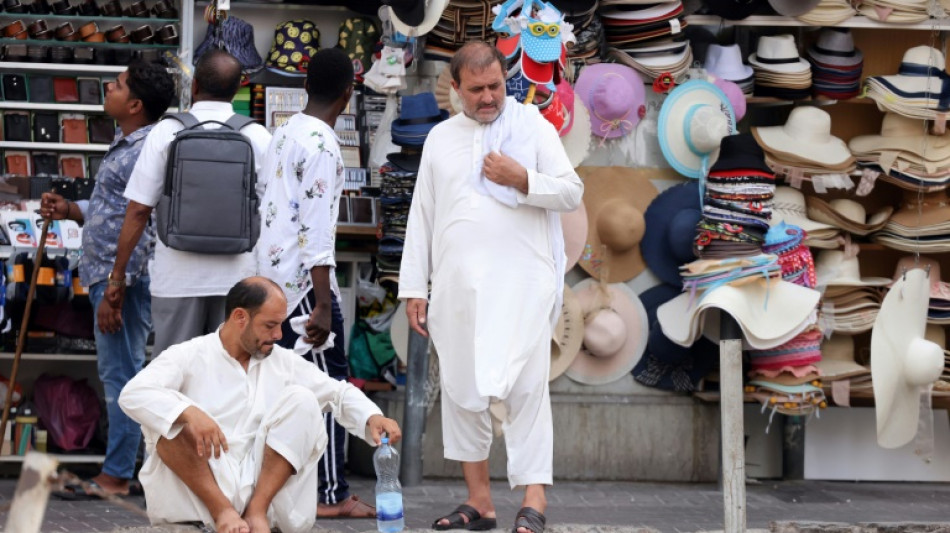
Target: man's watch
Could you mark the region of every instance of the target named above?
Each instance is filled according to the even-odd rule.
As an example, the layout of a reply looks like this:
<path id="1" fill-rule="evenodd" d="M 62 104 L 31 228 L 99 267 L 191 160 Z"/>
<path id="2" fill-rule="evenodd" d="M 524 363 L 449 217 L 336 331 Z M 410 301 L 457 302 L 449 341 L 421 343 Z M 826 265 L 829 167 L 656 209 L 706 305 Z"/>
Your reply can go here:
<path id="1" fill-rule="evenodd" d="M 122 288 L 126 287 L 126 278 L 118 279 L 113 278 L 111 271 L 107 276 L 108 282 L 108 287 Z"/>

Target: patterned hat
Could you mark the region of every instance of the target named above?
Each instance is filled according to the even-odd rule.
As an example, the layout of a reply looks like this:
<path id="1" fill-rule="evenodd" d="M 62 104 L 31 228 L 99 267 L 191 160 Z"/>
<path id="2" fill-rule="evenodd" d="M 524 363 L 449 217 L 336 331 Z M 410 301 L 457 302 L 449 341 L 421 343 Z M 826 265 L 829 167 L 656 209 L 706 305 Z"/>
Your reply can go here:
<path id="1" fill-rule="evenodd" d="M 308 20 L 291 20 L 276 25 L 274 41 L 266 61 L 266 67 L 292 74 L 306 74 L 309 60 L 319 49 L 320 34 L 316 24 Z"/>
<path id="2" fill-rule="evenodd" d="M 196 64 L 202 55 L 213 48 L 223 48 L 236 58 L 241 64 L 244 72 L 255 72 L 263 67 L 263 61 L 254 46 L 254 31 L 253 26 L 243 20 L 230 15 L 221 22 L 220 42 L 215 43 L 215 29 L 213 24 L 209 24 L 205 39 L 196 49 L 194 63 Z"/>
<path id="3" fill-rule="evenodd" d="M 342 22 L 339 29 L 338 47 L 344 50 L 353 63 L 354 72 L 358 80 L 362 79 L 362 75 L 368 71 L 372 64 L 372 58 L 375 46 L 379 40 L 380 33 L 374 21 L 366 17 L 352 17 Z"/>

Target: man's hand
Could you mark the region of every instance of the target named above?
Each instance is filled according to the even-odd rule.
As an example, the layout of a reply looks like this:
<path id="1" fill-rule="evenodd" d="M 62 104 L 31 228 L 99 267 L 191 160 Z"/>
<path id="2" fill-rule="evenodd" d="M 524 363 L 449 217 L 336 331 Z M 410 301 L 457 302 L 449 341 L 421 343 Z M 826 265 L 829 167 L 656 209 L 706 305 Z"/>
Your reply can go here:
<path id="1" fill-rule="evenodd" d="M 305 326 L 305 332 L 306 336 L 304 340 L 316 347 L 322 346 L 326 341 L 331 330 L 331 313 L 327 311 L 321 313 L 318 305 L 312 312 Z"/>
<path id="2" fill-rule="evenodd" d="M 97 310 L 97 319 L 99 328 L 103 333 L 110 334 L 116 333 L 122 326 L 122 319 L 121 315 L 125 289 L 122 287 L 108 287 L 100 304 Z"/>
<path id="3" fill-rule="evenodd" d="M 406 311 L 410 326 L 414 330 L 424 337 L 428 337 L 428 333 L 426 329 L 427 313 L 427 300 L 420 298 L 409 298 L 406 302 Z"/>
<path id="4" fill-rule="evenodd" d="M 212 454 L 215 458 L 219 458 L 222 451 L 227 452 L 229 448 L 225 436 L 216 422 L 202 410 L 194 406 L 189 406 L 179 417 L 178 421 L 184 423 L 183 432 L 195 442 L 197 456 L 211 458 Z"/>
<path id="5" fill-rule="evenodd" d="M 380 445 L 382 433 L 384 432 L 388 435 L 390 444 L 396 444 L 401 438 L 401 431 L 396 421 L 392 419 L 384 417 L 380 415 L 372 415 L 367 422 L 367 426 L 370 430 L 372 438 L 376 445 Z"/>
<path id="6" fill-rule="evenodd" d="M 50 192 L 44 192 L 41 197 L 40 215 L 44 218 L 50 218 L 54 220 L 62 220 L 68 217 L 69 211 L 69 202 L 62 196 L 58 194 Z"/>
<path id="7" fill-rule="evenodd" d="M 490 152 L 485 158 L 483 162 L 483 172 L 488 179 L 503 186 L 510 186 L 525 194 L 528 194 L 528 174 L 526 169 L 522 165 L 512 158 L 498 152 Z"/>

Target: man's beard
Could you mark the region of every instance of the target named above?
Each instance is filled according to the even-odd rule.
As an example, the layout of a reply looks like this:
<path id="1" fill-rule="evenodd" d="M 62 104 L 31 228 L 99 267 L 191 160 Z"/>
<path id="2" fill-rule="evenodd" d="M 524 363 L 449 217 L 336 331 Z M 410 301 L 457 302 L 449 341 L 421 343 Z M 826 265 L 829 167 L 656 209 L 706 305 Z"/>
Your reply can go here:
<path id="1" fill-rule="evenodd" d="M 465 114 L 470 118 L 481 124 L 488 124 L 492 123 L 496 120 L 502 115 L 505 108 L 506 99 L 502 98 L 499 104 L 496 108 L 496 115 L 489 120 L 483 120 L 478 117 L 477 108 L 475 112 L 471 113 L 466 112 Z"/>
<path id="2" fill-rule="evenodd" d="M 249 355 L 253 357 L 266 357 L 273 351 L 274 343 L 264 343 L 259 345 L 257 339 L 243 335 L 241 337 L 241 342 L 242 346 Z"/>

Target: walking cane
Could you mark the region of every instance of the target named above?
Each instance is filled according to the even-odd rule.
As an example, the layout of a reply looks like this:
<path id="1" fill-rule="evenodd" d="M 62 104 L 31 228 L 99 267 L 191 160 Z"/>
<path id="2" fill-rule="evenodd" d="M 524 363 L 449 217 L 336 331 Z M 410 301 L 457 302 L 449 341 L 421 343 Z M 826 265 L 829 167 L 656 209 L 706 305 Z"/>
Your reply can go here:
<path id="1" fill-rule="evenodd" d="M 24 347 L 28 323 L 41 264 L 46 243 L 46 239 L 51 219 L 44 218 L 40 237 L 38 243 L 25 307 L 20 329 L 10 377 L 0 423 L 0 436 L 4 435 L 9 416 L 20 358 Z"/>

